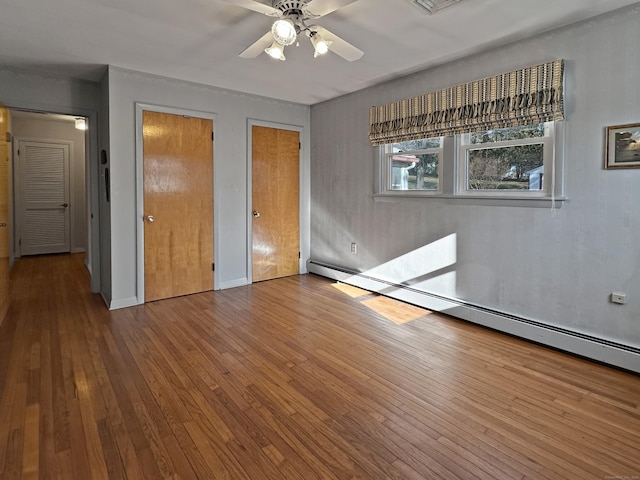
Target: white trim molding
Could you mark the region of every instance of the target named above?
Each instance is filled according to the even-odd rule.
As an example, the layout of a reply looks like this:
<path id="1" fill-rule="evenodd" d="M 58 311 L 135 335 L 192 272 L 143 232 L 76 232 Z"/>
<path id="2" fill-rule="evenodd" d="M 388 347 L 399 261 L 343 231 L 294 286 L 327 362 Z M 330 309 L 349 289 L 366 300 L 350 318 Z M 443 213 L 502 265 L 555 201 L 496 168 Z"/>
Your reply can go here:
<path id="1" fill-rule="evenodd" d="M 109 302 L 103 295 L 103 298 L 109 307 L 109 310 L 113 310 L 130 307 L 134 306 L 139 305 L 138 297 L 133 297 L 114 300 Z"/>
<path id="2" fill-rule="evenodd" d="M 221 290 L 226 289 L 234 288 L 248 285 L 249 283 L 247 278 L 239 278 L 237 279 L 221 282 L 219 287 Z"/>

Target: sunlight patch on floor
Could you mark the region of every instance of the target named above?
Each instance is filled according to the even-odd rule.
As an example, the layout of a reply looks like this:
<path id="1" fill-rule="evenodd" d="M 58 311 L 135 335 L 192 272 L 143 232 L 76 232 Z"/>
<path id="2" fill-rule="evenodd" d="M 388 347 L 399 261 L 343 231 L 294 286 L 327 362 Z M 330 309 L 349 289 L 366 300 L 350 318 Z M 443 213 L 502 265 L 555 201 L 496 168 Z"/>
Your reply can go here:
<path id="1" fill-rule="evenodd" d="M 352 298 L 360 300 L 362 304 L 396 324 L 405 324 L 433 312 L 392 298 L 394 291 L 407 287 L 415 291 L 436 292 L 441 295 L 455 297 L 456 288 L 457 234 L 452 233 L 378 265 L 366 271 L 355 274 L 347 279 L 348 283 L 336 282 L 332 286 Z M 440 300 L 434 297 L 430 299 L 430 306 L 437 311 L 450 307 L 446 299 Z M 347 283 L 361 284 L 367 287 L 371 287 L 372 291 L 365 290 Z M 438 307 L 442 303 L 442 309 Z"/>
<path id="2" fill-rule="evenodd" d="M 331 285 L 336 289 L 354 299 L 369 296 L 374 296 L 371 298 L 361 300 L 361 303 L 378 314 L 398 325 L 404 324 L 433 313 L 429 310 L 412 305 L 353 286 L 338 282 Z"/>
<path id="3" fill-rule="evenodd" d="M 402 302 L 388 297 L 381 296 L 377 296 L 367 300 L 363 300 L 361 303 L 375 312 L 398 325 L 408 323 L 423 317 L 432 313 L 431 311 Z"/>
<path id="4" fill-rule="evenodd" d="M 331 285 L 340 291 L 345 294 L 352 298 L 358 298 L 364 296 L 371 295 L 371 292 L 364 290 L 354 286 L 349 285 L 342 283 L 335 283 Z"/>

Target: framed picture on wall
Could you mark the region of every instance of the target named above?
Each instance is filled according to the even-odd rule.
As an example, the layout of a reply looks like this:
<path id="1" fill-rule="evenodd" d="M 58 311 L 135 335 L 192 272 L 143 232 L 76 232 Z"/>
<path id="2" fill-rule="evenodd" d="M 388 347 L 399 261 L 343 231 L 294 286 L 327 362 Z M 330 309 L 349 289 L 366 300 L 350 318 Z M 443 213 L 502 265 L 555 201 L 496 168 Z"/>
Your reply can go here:
<path id="1" fill-rule="evenodd" d="M 605 168 L 609 169 L 618 168 L 640 168 L 640 123 L 614 126 L 606 127 L 606 149 Z"/>

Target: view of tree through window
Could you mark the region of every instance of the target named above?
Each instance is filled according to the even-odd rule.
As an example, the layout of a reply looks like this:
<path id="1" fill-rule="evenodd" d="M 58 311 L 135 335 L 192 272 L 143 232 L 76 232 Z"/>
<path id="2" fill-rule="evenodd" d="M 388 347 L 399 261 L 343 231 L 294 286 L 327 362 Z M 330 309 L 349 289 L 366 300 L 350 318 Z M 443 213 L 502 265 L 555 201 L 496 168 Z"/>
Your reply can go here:
<path id="1" fill-rule="evenodd" d="M 467 148 L 467 189 L 472 190 L 541 190 L 543 185 L 544 165 L 544 144 L 530 140 L 545 137 L 545 124 L 501 129 L 469 134 L 468 143 L 474 146 Z M 488 148 L 474 148 L 474 147 L 489 144 L 496 145 Z"/>
<path id="2" fill-rule="evenodd" d="M 478 190 L 511 189 L 530 190 L 530 177 L 542 175 L 543 159 L 543 145 L 539 144 L 528 145 L 474 150 L 468 150 L 468 188 Z M 540 186 L 540 181 L 535 183 Z"/>
<path id="3" fill-rule="evenodd" d="M 378 153 L 377 194 L 382 195 L 417 197 L 430 197 L 447 196 L 475 198 L 544 199 L 557 191 L 554 176 L 556 172 L 556 131 L 559 127 L 552 121 L 538 124 L 456 134 L 450 137 L 435 137 L 404 141 L 386 144 Z"/>
<path id="4" fill-rule="evenodd" d="M 545 123 L 539 124 L 484 131 L 485 132 L 470 133 L 470 144 L 478 144 L 499 142 L 511 140 L 516 140 L 526 138 L 541 138 L 545 136 Z"/>

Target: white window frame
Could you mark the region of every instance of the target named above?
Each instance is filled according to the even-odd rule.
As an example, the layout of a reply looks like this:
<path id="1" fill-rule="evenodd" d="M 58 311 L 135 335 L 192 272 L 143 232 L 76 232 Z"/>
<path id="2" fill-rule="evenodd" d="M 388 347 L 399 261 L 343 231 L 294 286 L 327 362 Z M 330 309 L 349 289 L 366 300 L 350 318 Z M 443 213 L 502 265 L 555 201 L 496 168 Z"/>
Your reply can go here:
<path id="1" fill-rule="evenodd" d="M 411 189 L 404 190 L 398 189 L 392 189 L 393 165 L 392 158 L 399 152 L 392 152 L 392 144 L 383 145 L 378 148 L 379 152 L 379 172 L 377 184 L 377 194 L 381 195 L 418 197 L 427 196 L 436 196 L 442 194 L 443 188 L 443 184 L 442 171 L 444 163 L 444 137 L 431 137 L 434 138 L 440 138 L 440 147 L 434 147 L 401 152 L 405 155 L 438 154 L 438 189 L 421 189 L 423 190 Z"/>
<path id="2" fill-rule="evenodd" d="M 479 144 L 472 144 L 470 140 L 471 134 L 456 135 L 457 154 L 456 159 L 457 180 L 455 189 L 456 195 L 461 196 L 502 198 L 546 198 L 551 197 L 555 187 L 556 172 L 555 143 L 555 127 L 558 122 L 545 122 L 545 136 Z M 545 174 L 543 176 L 543 188 L 539 190 L 477 190 L 468 188 L 468 162 L 467 158 L 469 150 L 477 150 L 509 147 L 534 144 L 543 144 L 543 165 Z"/>
<path id="3" fill-rule="evenodd" d="M 531 139 L 522 139 L 486 144 L 463 145 L 462 135 L 440 137 L 442 140 L 439 159 L 439 190 L 390 190 L 391 162 L 389 158 L 391 144 L 374 147 L 376 165 L 373 198 L 376 202 L 422 201 L 426 198 L 434 202 L 440 201 L 448 204 L 498 206 L 561 208 L 563 203 L 568 199 L 564 194 L 564 121 L 546 122 L 548 129 L 545 136 Z M 528 143 L 544 143 L 544 164 L 543 190 L 497 190 L 493 191 L 471 190 L 466 189 L 466 150 L 511 145 L 521 145 Z"/>

